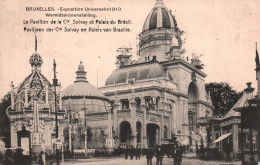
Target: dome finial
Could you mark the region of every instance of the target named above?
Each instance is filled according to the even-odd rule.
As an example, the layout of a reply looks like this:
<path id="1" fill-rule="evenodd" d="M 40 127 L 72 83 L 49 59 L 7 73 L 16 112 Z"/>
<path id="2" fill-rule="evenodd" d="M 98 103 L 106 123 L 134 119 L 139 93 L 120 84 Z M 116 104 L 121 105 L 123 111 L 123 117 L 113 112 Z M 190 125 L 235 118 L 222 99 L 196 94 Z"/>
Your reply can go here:
<path id="1" fill-rule="evenodd" d="M 43 62 L 41 57 L 37 52 L 37 37 L 35 33 L 35 52 L 30 58 L 29 63 L 30 63 L 32 67 L 37 68 L 41 67 L 41 66 Z"/>
<path id="2" fill-rule="evenodd" d="M 88 72 L 85 72 L 83 63 L 81 60 L 80 63 L 78 66 L 78 71 L 76 71 L 76 81 L 74 82 L 87 82 L 86 73 Z"/>

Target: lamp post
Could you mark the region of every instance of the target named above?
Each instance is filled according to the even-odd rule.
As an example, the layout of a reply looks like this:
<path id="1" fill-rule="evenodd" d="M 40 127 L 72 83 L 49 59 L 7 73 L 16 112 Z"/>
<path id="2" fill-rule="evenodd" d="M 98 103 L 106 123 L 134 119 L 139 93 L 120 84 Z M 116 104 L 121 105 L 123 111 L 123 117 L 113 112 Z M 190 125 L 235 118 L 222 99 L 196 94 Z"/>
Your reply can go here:
<path id="1" fill-rule="evenodd" d="M 58 79 L 56 77 L 56 63 L 54 58 L 53 65 L 54 76 L 53 83 L 54 92 L 55 100 L 55 108 L 54 106 L 55 112 L 55 127 L 56 139 L 56 143 L 58 138 L 59 137 L 58 132 L 58 115 L 57 100 L 57 89 L 56 89 L 58 85 Z M 59 150 L 57 146 L 57 143 L 56 146 L 56 159 L 57 165 L 59 165 Z"/>
<path id="2" fill-rule="evenodd" d="M 82 108 L 84 111 L 84 121 L 85 135 L 85 145 L 84 143 L 85 147 L 85 157 L 87 157 L 87 126 L 86 115 L 86 111 L 87 109 L 85 105 L 85 95 L 84 98 L 84 107 Z"/>

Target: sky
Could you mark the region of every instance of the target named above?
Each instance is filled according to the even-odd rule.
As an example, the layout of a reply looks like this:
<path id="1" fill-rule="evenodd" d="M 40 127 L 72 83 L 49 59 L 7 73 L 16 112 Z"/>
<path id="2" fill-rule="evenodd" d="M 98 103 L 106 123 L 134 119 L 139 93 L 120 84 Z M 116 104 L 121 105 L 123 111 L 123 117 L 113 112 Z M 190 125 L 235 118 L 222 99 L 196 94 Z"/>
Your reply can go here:
<path id="1" fill-rule="evenodd" d="M 63 89 L 74 82 L 76 76 L 75 72 L 81 60 L 87 72 L 87 79 L 92 85 L 100 87 L 103 86 L 107 78 L 116 68 L 116 49 L 120 47 L 133 47 L 133 58 L 137 58 L 136 54 L 137 36 L 141 32 L 145 19 L 155 4 L 155 0 L 100 0 L 96 1 L 88 0 L 45 0 L 47 1 L 37 0 L 32 1 L 24 0 L 0 0 L 0 37 L 0 99 L 10 90 L 10 84 L 12 80 L 17 87 L 31 72 L 31 67 L 29 63 L 29 58 L 34 52 L 35 34 L 31 32 L 24 32 L 24 26 L 29 27 L 33 25 L 25 25 L 23 20 L 40 19 L 49 21 L 52 19 L 44 17 L 44 12 L 40 11 L 26 11 L 26 7 L 53 7 L 56 9 L 62 7 L 120 7 L 121 11 L 111 12 L 95 12 L 98 20 L 131 20 L 132 24 L 128 25 L 118 25 L 117 27 L 127 27 L 131 29 L 131 32 L 126 32 L 108 33 L 102 32 L 72 33 L 60 31 L 61 32 L 41 32 L 37 33 L 38 45 L 38 52 L 43 59 L 42 72 L 52 83 L 53 73 L 52 67 L 54 58 L 57 64 L 57 76 L 61 84 Z M 206 82 L 219 82 L 224 81 L 229 83 L 235 90 L 240 91 L 246 88 L 246 82 L 253 82 L 252 86 L 256 88 L 255 65 L 256 42 L 260 43 L 260 3 L 256 0 L 184 0 L 164 0 L 163 2 L 176 18 L 179 28 L 187 33 L 183 34 L 187 41 L 183 46 L 187 51 L 185 55 L 190 57 L 193 51 L 198 54 L 203 54 L 201 59 L 205 66 L 204 72 L 207 73 Z M 34 27 L 39 27 L 43 28 L 60 26 L 58 25 L 34 25 Z M 86 25 L 73 25 L 59 25 L 64 28 L 65 26 L 73 28 L 82 27 Z M 101 28 L 116 26 L 114 25 L 94 25 Z M 87 21 L 93 18 L 86 18 Z"/>

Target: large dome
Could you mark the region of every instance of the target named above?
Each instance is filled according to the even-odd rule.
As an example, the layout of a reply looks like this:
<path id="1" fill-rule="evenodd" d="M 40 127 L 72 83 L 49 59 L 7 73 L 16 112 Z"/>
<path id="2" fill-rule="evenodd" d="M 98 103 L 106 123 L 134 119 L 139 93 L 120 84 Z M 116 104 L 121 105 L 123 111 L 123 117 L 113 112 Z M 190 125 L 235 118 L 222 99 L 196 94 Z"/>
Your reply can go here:
<path id="1" fill-rule="evenodd" d="M 169 29 L 171 28 L 175 28 L 175 19 L 172 15 L 170 11 L 167 9 L 162 0 L 157 0 L 155 5 L 147 17 L 143 26 L 143 32 L 145 31 L 154 29 L 159 28 L 165 28 Z"/>
<path id="2" fill-rule="evenodd" d="M 75 83 L 70 85 L 64 89 L 62 93 L 63 97 L 70 96 L 77 96 L 94 97 L 98 97 L 103 98 L 105 97 L 101 91 L 100 91 L 95 87 L 87 82 L 75 82 Z"/>
<path id="3" fill-rule="evenodd" d="M 71 110 L 75 112 L 79 112 L 84 117 L 82 109 L 83 107 L 87 108 L 87 113 L 99 112 L 103 112 L 107 110 L 109 102 L 109 101 L 104 95 L 101 91 L 94 86 L 90 84 L 89 83 L 86 79 L 86 73 L 84 70 L 84 66 L 82 62 L 81 61 L 76 72 L 77 77 L 73 84 L 72 84 L 65 88 L 62 92 L 63 108 L 64 106 L 67 110 Z"/>
<path id="4" fill-rule="evenodd" d="M 171 80 L 173 80 L 171 75 L 169 73 L 167 74 L 165 70 L 163 68 L 158 62 L 153 60 L 153 61 L 142 63 L 136 63 L 138 64 L 124 66 L 119 69 L 115 70 L 107 79 L 105 83 L 105 85 L 110 85 L 123 83 L 127 83 L 127 80 L 131 79 L 135 79 L 135 81 L 144 80 L 148 79 L 168 77 Z"/>

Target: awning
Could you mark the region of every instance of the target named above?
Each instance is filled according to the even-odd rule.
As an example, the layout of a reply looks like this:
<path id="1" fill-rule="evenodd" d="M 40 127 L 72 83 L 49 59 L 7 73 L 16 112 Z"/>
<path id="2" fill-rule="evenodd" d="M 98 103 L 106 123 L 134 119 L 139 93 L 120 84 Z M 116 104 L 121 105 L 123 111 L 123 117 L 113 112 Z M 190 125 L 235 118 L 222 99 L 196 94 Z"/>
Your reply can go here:
<path id="1" fill-rule="evenodd" d="M 223 140 L 232 134 L 233 133 L 228 133 L 221 135 L 218 139 L 213 142 L 214 143 L 215 143 L 219 142 Z"/>

